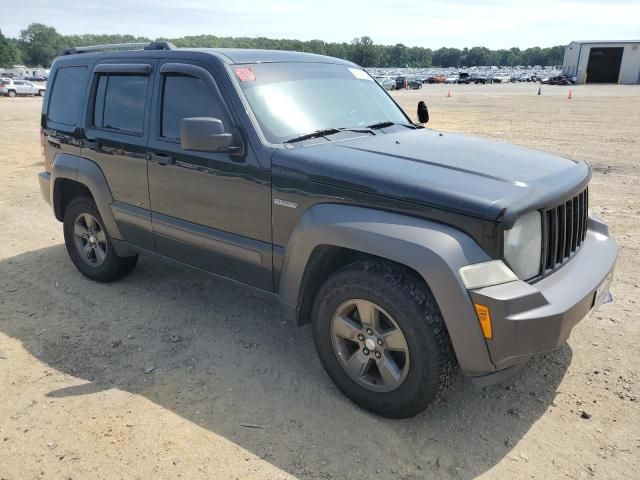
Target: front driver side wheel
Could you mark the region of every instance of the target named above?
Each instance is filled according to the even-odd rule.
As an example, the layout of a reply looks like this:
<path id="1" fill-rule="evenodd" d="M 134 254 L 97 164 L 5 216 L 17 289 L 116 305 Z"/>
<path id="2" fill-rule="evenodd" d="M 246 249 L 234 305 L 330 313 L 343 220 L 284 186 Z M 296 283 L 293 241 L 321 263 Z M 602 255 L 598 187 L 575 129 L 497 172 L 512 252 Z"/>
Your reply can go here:
<path id="1" fill-rule="evenodd" d="M 381 260 L 368 260 L 351 264 L 335 272 L 323 285 L 317 295 L 312 314 L 313 335 L 318 353 L 325 370 L 341 391 L 354 402 L 373 413 L 392 418 L 405 418 L 415 415 L 439 399 L 456 374 L 456 363 L 446 327 L 434 298 L 429 289 L 415 272 L 393 263 Z"/>

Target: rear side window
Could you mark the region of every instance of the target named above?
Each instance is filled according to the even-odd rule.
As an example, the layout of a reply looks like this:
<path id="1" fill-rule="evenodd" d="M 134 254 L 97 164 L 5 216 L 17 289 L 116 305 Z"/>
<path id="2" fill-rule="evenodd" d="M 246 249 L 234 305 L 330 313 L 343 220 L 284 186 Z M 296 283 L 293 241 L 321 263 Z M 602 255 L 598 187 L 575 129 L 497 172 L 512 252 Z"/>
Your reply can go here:
<path id="1" fill-rule="evenodd" d="M 162 106 L 161 136 L 173 140 L 179 140 L 182 118 L 199 117 L 216 117 L 226 123 L 226 117 L 222 106 L 216 97 L 202 80 L 193 76 L 171 74 L 164 77 L 164 84 Z"/>
<path id="2" fill-rule="evenodd" d="M 74 66 L 72 67 L 63 67 L 58 69 L 55 75 L 52 89 L 50 93 L 50 98 L 47 116 L 48 120 L 58 123 L 73 126 L 79 125 L 82 108 L 88 77 L 88 71 L 87 67 L 81 66 Z"/>
<path id="3" fill-rule="evenodd" d="M 127 133 L 142 134 L 144 130 L 144 118 L 147 90 L 149 82 L 149 77 L 145 75 L 100 75 L 97 88 L 94 109 L 94 124 L 97 128 L 101 128 L 121 131 Z"/>

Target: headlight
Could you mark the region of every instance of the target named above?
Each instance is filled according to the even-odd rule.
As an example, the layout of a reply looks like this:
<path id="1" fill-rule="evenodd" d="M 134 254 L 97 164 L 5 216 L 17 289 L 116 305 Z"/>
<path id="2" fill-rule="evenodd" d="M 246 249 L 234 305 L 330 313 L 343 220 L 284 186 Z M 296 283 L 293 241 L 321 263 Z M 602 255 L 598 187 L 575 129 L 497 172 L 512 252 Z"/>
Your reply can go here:
<path id="1" fill-rule="evenodd" d="M 522 280 L 527 280 L 538 275 L 540 271 L 542 234 L 541 236 L 541 214 L 537 211 L 532 211 L 520 217 L 512 228 L 504 232 L 504 257 L 515 274 Z"/>

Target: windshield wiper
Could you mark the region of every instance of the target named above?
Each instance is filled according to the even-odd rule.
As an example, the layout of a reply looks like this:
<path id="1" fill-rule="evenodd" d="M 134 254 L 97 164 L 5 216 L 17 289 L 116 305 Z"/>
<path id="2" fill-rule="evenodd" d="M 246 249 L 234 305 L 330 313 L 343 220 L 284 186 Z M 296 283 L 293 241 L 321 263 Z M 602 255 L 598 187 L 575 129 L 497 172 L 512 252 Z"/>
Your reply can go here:
<path id="1" fill-rule="evenodd" d="M 329 128 L 325 129 L 317 130 L 310 133 L 304 134 L 297 136 L 285 141 L 284 143 L 292 143 L 310 139 L 322 137 L 340 132 L 342 130 L 335 128 Z"/>
<path id="2" fill-rule="evenodd" d="M 284 143 L 293 143 L 309 139 L 324 137 L 345 131 L 349 131 L 359 133 L 365 133 L 376 134 L 368 127 L 364 128 L 330 128 L 318 130 L 310 133 L 300 135 L 292 138 L 283 142 Z"/>
<path id="3" fill-rule="evenodd" d="M 366 128 L 372 129 L 372 130 L 385 128 L 391 126 L 395 125 L 399 125 L 403 126 L 407 128 L 414 129 L 418 128 L 417 126 L 410 124 L 401 123 L 389 121 L 381 121 L 383 122 L 378 122 L 367 126 Z"/>

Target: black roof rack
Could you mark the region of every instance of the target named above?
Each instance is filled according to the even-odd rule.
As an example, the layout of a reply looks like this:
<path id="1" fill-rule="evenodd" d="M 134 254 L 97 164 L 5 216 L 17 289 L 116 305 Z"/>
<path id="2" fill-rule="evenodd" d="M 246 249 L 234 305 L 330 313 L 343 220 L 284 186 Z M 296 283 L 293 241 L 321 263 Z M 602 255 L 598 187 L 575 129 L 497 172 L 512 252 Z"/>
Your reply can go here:
<path id="1" fill-rule="evenodd" d="M 64 50 L 62 55 L 70 55 L 75 54 L 108 51 L 142 50 L 173 50 L 177 47 L 170 42 L 164 41 L 153 41 L 149 43 L 129 43 L 111 44 L 76 47 L 72 47 Z"/>

